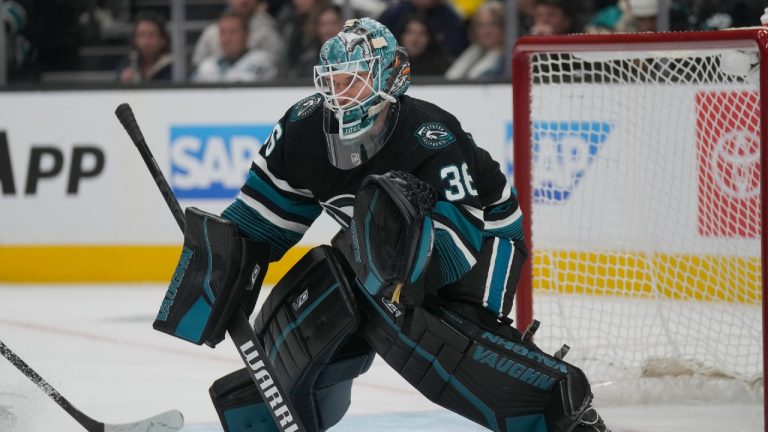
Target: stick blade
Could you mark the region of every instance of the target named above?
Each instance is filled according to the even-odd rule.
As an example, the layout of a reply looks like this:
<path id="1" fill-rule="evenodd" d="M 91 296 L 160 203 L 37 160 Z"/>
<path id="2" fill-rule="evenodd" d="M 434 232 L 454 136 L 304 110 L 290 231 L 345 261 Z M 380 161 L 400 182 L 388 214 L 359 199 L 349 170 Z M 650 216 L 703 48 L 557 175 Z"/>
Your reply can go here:
<path id="1" fill-rule="evenodd" d="M 122 424 L 104 424 L 104 432 L 175 432 L 180 430 L 184 424 L 183 414 L 177 410 L 171 410 L 137 422 Z"/>

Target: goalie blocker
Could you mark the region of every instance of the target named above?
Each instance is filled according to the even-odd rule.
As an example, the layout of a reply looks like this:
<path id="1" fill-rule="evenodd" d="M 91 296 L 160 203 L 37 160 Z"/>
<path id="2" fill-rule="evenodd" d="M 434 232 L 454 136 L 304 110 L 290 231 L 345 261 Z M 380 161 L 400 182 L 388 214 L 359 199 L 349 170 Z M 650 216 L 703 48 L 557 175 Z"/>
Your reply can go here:
<path id="1" fill-rule="evenodd" d="M 226 328 L 235 312 L 241 307 L 248 316 L 255 306 L 260 287 L 267 269 L 269 249 L 264 244 L 239 236 L 237 227 L 230 221 L 190 206 L 185 212 L 185 234 L 184 244 L 178 264 L 153 325 L 155 329 L 199 345 L 204 343 L 213 347 L 224 339 Z"/>

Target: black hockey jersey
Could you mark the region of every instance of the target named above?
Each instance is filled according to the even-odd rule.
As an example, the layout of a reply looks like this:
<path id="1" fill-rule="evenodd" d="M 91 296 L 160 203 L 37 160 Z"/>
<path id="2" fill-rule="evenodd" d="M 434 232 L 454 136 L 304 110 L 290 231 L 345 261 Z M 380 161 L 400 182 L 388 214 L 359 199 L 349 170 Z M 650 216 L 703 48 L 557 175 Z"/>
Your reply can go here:
<path id="1" fill-rule="evenodd" d="M 297 102 L 278 122 L 253 163 L 247 180 L 236 200 L 221 215 L 235 222 L 246 235 L 270 245 L 272 260 L 277 260 L 298 241 L 323 209 L 345 229 L 350 223 L 355 195 L 366 176 L 397 170 L 409 172 L 432 185 L 440 195 L 432 216 L 435 223 L 435 253 L 443 285 L 448 285 L 458 280 L 476 264 L 483 248 L 492 248 L 487 254 L 490 267 L 479 293 L 485 306 L 497 312 L 502 312 L 502 300 L 515 247 L 523 238 L 521 213 L 514 192 L 497 164 L 486 151 L 478 147 L 453 115 L 430 103 L 406 96 L 400 96 L 397 121 L 385 146 L 369 160 L 354 169 L 340 170 L 329 162 L 323 127 L 323 98 L 319 93 Z"/>

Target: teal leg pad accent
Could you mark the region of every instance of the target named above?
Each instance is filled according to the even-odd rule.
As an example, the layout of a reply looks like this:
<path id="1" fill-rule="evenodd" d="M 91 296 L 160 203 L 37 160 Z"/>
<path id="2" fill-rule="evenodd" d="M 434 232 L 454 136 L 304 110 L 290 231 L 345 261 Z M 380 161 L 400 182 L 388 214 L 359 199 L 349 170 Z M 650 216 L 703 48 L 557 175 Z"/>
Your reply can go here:
<path id="1" fill-rule="evenodd" d="M 229 432 L 280 432 L 264 403 L 258 403 L 256 404 L 251 404 L 225 410 L 223 414 L 226 422 L 226 427 Z"/>
<path id="2" fill-rule="evenodd" d="M 545 419 L 543 414 L 536 414 L 532 415 L 513 417 L 506 418 L 506 432 L 548 432 L 546 425 Z"/>

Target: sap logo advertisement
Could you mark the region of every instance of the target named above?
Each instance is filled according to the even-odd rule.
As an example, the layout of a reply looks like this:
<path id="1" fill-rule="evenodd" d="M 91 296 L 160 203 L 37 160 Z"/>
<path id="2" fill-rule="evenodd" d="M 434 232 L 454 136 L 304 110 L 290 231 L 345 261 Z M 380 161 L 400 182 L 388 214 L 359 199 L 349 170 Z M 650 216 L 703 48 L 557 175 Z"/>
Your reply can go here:
<path id="1" fill-rule="evenodd" d="M 171 167 L 170 184 L 176 196 L 181 199 L 233 199 L 245 181 L 249 168 L 261 145 L 270 135 L 273 124 L 234 124 L 232 125 L 170 125 L 170 161 Z"/>
<path id="2" fill-rule="evenodd" d="M 534 180 L 533 198 L 536 203 L 559 203 L 567 201 L 577 188 L 602 149 L 613 128 L 612 123 L 596 121 L 534 121 L 532 125 Z M 506 127 L 506 164 L 508 177 L 513 181 L 513 126 L 511 122 Z"/>

